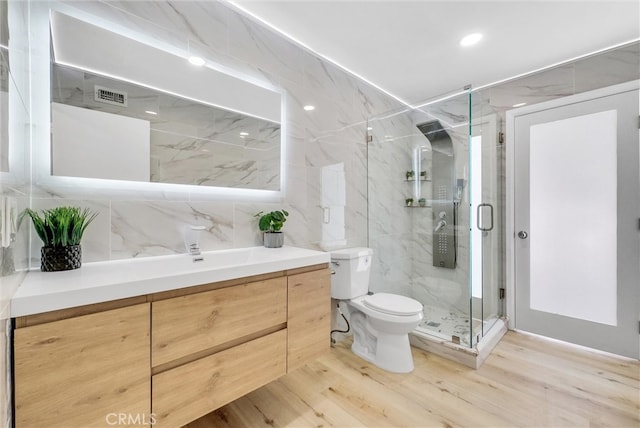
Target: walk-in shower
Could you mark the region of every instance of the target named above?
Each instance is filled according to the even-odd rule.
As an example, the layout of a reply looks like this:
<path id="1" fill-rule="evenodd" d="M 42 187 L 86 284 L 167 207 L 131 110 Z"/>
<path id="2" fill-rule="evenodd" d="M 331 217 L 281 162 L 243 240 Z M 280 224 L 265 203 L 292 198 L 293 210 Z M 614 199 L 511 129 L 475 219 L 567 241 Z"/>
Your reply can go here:
<path id="1" fill-rule="evenodd" d="M 390 112 L 370 119 L 368 123 L 370 142 L 368 146 L 368 228 L 369 246 L 374 249 L 374 259 L 370 288 L 374 291 L 386 291 L 405 295 L 420 301 L 424 307 L 424 320 L 414 333 L 414 337 L 433 338 L 470 349 L 474 348 L 502 315 L 501 290 L 503 286 L 502 228 L 500 215 L 502 203 L 499 168 L 502 151 L 499 140 L 499 118 L 479 96 L 468 91 L 437 102 Z"/>

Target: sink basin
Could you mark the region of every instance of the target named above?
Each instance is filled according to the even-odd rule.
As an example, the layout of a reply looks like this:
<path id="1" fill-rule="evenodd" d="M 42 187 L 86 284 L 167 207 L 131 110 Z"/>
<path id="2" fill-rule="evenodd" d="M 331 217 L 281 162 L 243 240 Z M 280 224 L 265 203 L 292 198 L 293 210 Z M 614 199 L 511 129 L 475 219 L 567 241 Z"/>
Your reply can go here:
<path id="1" fill-rule="evenodd" d="M 11 316 L 16 317 L 137 296 L 273 272 L 330 262 L 330 253 L 286 246 L 281 248 L 254 247 L 204 252 L 199 257 L 186 254 L 100 262 L 84 263 L 80 269 L 68 271 L 53 272 L 29 271 L 11 301 Z M 194 257 L 202 260 L 194 262 Z"/>
<path id="2" fill-rule="evenodd" d="M 210 270 L 221 269 L 232 266 L 245 265 L 254 251 L 254 247 L 237 249 L 204 252 L 197 256 L 187 255 L 178 255 L 151 257 L 131 261 L 132 265 L 135 265 L 134 269 L 149 269 L 155 271 L 159 269 L 158 273 L 173 275 L 177 273 L 198 270 Z"/>

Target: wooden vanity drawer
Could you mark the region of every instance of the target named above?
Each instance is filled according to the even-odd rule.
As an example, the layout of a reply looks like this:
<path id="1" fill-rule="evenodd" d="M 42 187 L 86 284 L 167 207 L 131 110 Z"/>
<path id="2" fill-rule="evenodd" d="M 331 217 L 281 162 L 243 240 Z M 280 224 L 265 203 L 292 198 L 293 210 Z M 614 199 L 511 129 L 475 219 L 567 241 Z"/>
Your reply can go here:
<path id="1" fill-rule="evenodd" d="M 148 420 L 151 407 L 150 398 L 151 394 L 149 350 L 149 304 L 142 304 L 16 329 L 14 333 L 15 424 L 16 428 L 45 427 L 105 427 L 121 413 Z"/>
<path id="2" fill-rule="evenodd" d="M 155 427 L 180 427 L 268 383 L 286 373 L 286 329 L 276 332 L 153 376 L 152 381 L 152 410 L 157 422 Z"/>
<path id="3" fill-rule="evenodd" d="M 331 310 L 331 274 L 329 268 L 288 276 L 288 372 L 292 371 L 330 350 Z"/>
<path id="4" fill-rule="evenodd" d="M 152 363 L 154 367 L 197 353 L 286 322 L 287 318 L 287 277 L 279 277 L 271 279 L 158 301 L 152 303 Z"/>

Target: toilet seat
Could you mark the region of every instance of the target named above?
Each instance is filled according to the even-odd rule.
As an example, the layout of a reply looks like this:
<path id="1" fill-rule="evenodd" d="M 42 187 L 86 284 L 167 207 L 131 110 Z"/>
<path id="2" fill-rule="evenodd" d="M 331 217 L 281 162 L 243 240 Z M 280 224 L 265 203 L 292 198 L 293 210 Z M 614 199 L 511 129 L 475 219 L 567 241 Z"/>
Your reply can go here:
<path id="1" fill-rule="evenodd" d="M 399 295 L 387 293 L 378 293 L 366 296 L 363 300 L 364 305 L 369 308 L 386 314 L 400 316 L 411 316 L 422 312 L 423 307 L 421 303 L 411 298 Z"/>

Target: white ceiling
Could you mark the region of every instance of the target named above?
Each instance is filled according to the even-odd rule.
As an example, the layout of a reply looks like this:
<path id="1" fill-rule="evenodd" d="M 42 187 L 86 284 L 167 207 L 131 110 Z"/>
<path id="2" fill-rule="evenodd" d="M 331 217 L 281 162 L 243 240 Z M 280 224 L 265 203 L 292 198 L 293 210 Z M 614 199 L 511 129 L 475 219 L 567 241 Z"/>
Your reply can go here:
<path id="1" fill-rule="evenodd" d="M 320 54 L 405 102 L 411 104 L 461 89 L 468 84 L 478 87 L 580 56 L 640 37 L 640 4 L 639 0 L 562 1 L 544 0 L 532 1 L 447 1 L 421 0 L 415 1 L 279 0 L 237 0 L 232 3 L 280 30 Z M 466 48 L 459 46 L 459 39 L 472 32 L 480 32 L 485 36 L 477 45 Z"/>

